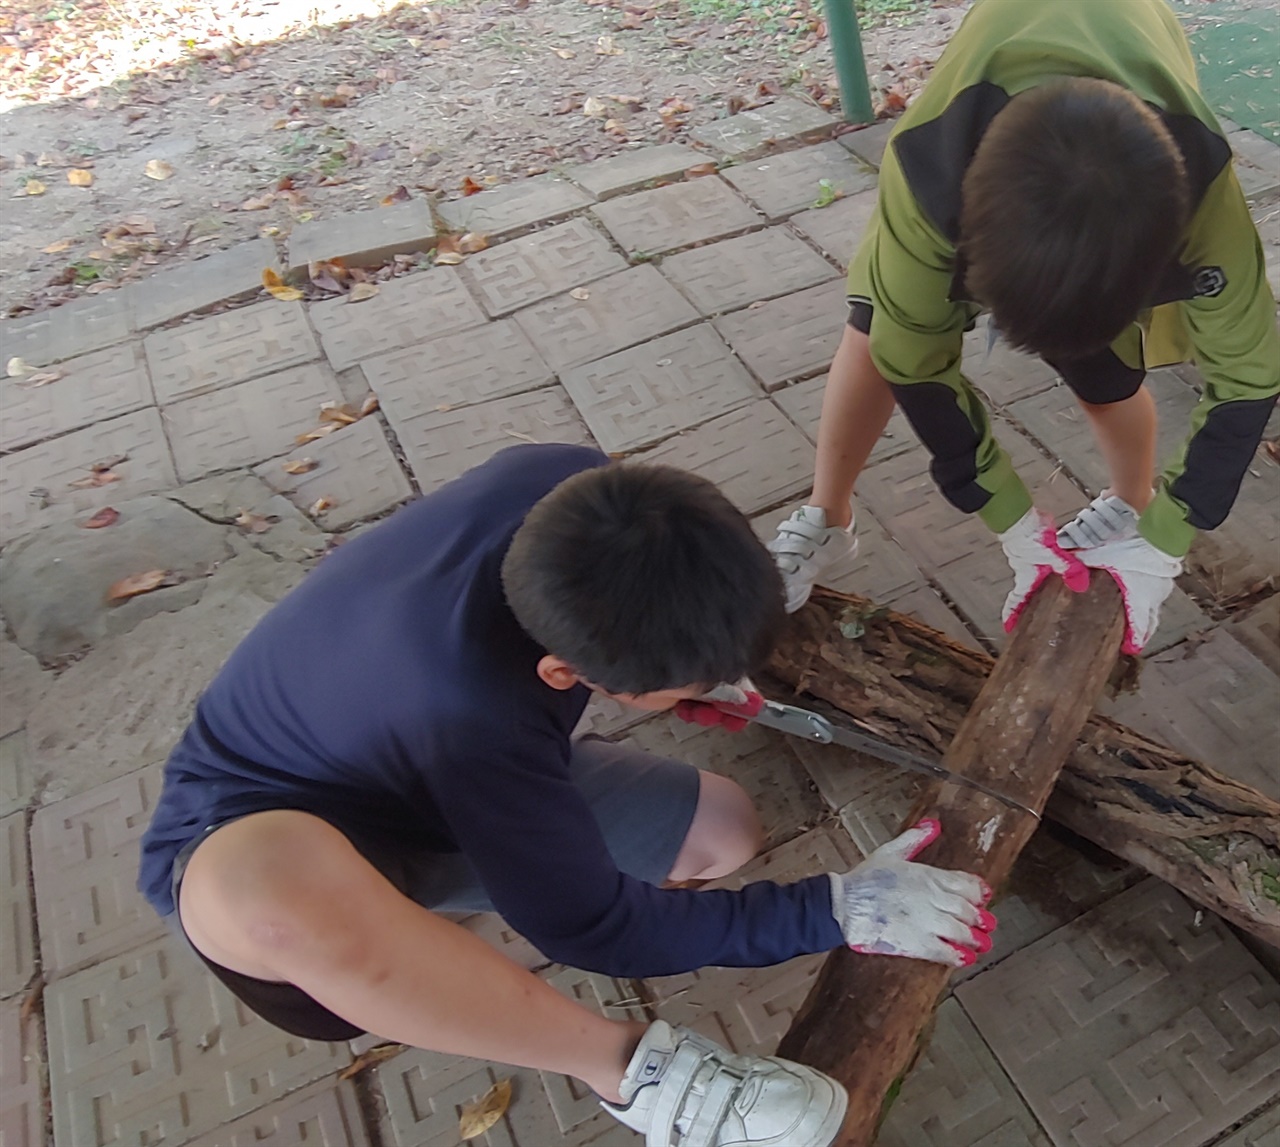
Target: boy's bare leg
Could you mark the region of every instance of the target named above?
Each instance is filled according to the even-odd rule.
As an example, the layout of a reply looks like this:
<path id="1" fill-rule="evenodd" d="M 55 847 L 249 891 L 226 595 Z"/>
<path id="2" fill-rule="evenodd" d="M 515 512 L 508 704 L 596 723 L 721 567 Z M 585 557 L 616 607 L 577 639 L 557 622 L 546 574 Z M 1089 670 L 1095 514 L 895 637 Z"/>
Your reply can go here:
<path id="1" fill-rule="evenodd" d="M 848 527 L 851 519 L 851 501 L 856 480 L 894 410 L 895 400 L 890 387 L 876 369 L 871 359 L 868 336 L 847 324 L 828 375 L 818 434 L 816 468 L 813 491 L 809 504 L 824 509 L 828 526 Z"/>
<path id="2" fill-rule="evenodd" d="M 1151 500 L 1155 465 L 1157 418 L 1154 400 L 1144 384 L 1133 396 L 1118 402 L 1098 406 L 1080 400 L 1080 404 L 1089 422 L 1111 475 L 1110 491 L 1141 513 Z"/>
<path id="3" fill-rule="evenodd" d="M 244 975 L 294 984 L 339 1016 L 382 1037 L 423 1048 L 567 1074 L 582 1080 L 605 1099 L 619 1101 L 618 1086 L 646 1024 L 610 1021 L 577 1005 L 470 933 L 405 898 L 361 856 L 340 832 L 317 817 L 291 809 L 253 814 L 215 831 L 193 853 L 181 886 L 180 914 L 188 937 L 206 957 Z"/>
<path id="4" fill-rule="evenodd" d="M 726 777 L 703 770 L 700 774 L 700 789 L 695 813 L 683 845 L 668 876 L 669 883 L 701 882 L 725 876 L 741 867 L 758 854 L 764 843 L 764 832 L 757 812 L 749 796 L 737 783 Z"/>

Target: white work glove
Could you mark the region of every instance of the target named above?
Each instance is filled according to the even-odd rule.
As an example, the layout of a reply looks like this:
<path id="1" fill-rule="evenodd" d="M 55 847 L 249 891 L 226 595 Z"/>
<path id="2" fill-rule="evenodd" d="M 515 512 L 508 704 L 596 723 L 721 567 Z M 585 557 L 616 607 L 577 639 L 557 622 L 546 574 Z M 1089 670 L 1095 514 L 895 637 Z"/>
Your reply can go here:
<path id="1" fill-rule="evenodd" d="M 1126 630 L 1121 652 L 1132 655 L 1139 653 L 1153 635 L 1158 625 L 1160 607 L 1174 589 L 1174 580 L 1183 570 L 1182 560 L 1160 551 L 1142 536 L 1071 551 L 1088 568 L 1104 570 L 1115 580 L 1122 594 L 1126 618 Z"/>
<path id="2" fill-rule="evenodd" d="M 848 946 L 856 952 L 910 957 L 958 967 L 970 966 L 993 946 L 989 933 L 996 927 L 996 918 L 982 907 L 991 899 L 991 889 L 978 876 L 912 862 L 912 858 L 941 835 L 940 822 L 927 818 L 879 848 L 853 870 L 843 874 L 831 873 L 833 912 Z"/>
<path id="3" fill-rule="evenodd" d="M 1005 631 L 1010 632 L 1036 589 L 1052 574 L 1059 574 L 1073 592 L 1082 592 L 1088 588 L 1090 574 L 1076 551 L 1064 551 L 1057 541 L 1055 524 L 1047 514 L 1033 507 L 1016 523 L 998 536 L 1014 575 L 1014 584 L 1005 601 L 1002 616 Z"/>

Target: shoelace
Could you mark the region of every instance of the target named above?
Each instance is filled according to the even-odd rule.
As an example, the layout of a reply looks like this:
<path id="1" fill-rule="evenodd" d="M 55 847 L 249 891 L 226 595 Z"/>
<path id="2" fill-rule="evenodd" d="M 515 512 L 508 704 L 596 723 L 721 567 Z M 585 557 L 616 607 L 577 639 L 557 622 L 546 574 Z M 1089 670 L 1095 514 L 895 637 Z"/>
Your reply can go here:
<path id="1" fill-rule="evenodd" d="M 1099 497 L 1077 515 L 1075 519 L 1062 528 L 1061 533 L 1076 548 L 1086 548 L 1102 544 L 1115 539 L 1132 527 L 1136 517 L 1131 509 L 1125 505 L 1118 509 L 1112 503 L 1112 498 Z"/>

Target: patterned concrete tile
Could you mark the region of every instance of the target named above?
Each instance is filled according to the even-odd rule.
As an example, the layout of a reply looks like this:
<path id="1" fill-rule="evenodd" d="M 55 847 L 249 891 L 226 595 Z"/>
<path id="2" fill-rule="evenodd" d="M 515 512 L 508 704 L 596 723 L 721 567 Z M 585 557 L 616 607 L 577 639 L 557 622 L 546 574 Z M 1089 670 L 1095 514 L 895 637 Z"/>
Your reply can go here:
<path id="1" fill-rule="evenodd" d="M 188 483 L 214 472 L 252 465 L 290 450 L 297 436 L 313 429 L 319 424 L 322 403 L 342 401 L 342 395 L 327 363 L 310 363 L 178 402 L 163 408 L 162 415 L 180 480 Z"/>
<path id="2" fill-rule="evenodd" d="M 32 852 L 43 964 L 46 978 L 52 979 L 122 953 L 164 934 L 164 924 L 136 889 L 140 839 L 150 819 L 160 790 L 162 765 L 157 764 L 37 810 L 32 825 Z"/>
<path id="3" fill-rule="evenodd" d="M 677 332 L 562 373 L 562 382 L 603 451 L 622 452 L 645 446 L 760 398 L 759 387 L 709 324 L 705 324 Z"/>
<path id="4" fill-rule="evenodd" d="M 449 411 L 429 413 L 400 422 L 392 418 L 392 425 L 421 491 L 427 493 L 500 451 L 521 441 L 557 442 L 590 445 L 594 442 L 569 398 L 560 387 L 552 387 Z"/>
<path id="5" fill-rule="evenodd" d="M 0 427 L 0 450 L 11 450 L 150 405 L 153 400 L 141 344 L 129 342 L 73 359 L 57 368 L 65 375 L 54 383 L 38 386 L 23 386 L 21 380 L 6 380 L 2 387 L 4 419 Z"/>
<path id="6" fill-rule="evenodd" d="M 158 403 L 164 405 L 319 358 L 319 352 L 302 304 L 272 300 L 198 320 L 150 335 L 143 341 Z"/>
<path id="7" fill-rule="evenodd" d="M 478 233 L 497 239 L 538 223 L 558 219 L 593 202 L 592 197 L 568 181 L 552 175 L 547 175 L 521 181 L 461 199 L 439 203 L 438 208 L 440 219 L 449 231 Z"/>
<path id="8" fill-rule="evenodd" d="M 375 355 L 481 325 L 486 316 L 465 287 L 456 267 L 438 267 L 384 283 L 377 298 L 353 305 L 340 298 L 312 305 L 311 318 L 320 336 L 324 351 L 334 369 L 341 371 Z"/>
<path id="9" fill-rule="evenodd" d="M 893 120 L 887 120 L 853 131 L 843 133 L 838 138 L 838 142 L 848 150 L 875 168 L 879 168 L 890 136 L 897 122 Z"/>
<path id="10" fill-rule="evenodd" d="M 368 1147 L 370 1140 L 361 1115 L 359 1098 L 352 1083 L 344 1081 L 326 1081 L 321 1084 L 304 1089 L 224 1126 L 191 1142 L 188 1147 L 339 1147 Z"/>
<path id="11" fill-rule="evenodd" d="M 575 298 L 569 293 L 520 311 L 515 318 L 553 369 L 562 370 L 598 359 L 697 320 L 697 311 L 651 266 L 642 266 L 612 275 L 591 285 L 586 298 Z"/>
<path id="12" fill-rule="evenodd" d="M 545 967 L 551 962 L 526 939 L 509 926 L 503 918 L 496 913 L 488 912 L 463 916 L 455 920 L 458 925 L 482 939 L 515 963 L 529 971 Z"/>
<path id="13" fill-rule="evenodd" d="M 271 487 L 289 498 L 298 508 L 308 512 L 323 497 L 330 505 L 313 516 L 324 529 L 342 530 L 362 520 L 388 511 L 411 497 L 413 489 L 391 450 L 377 417 L 367 417 L 324 438 L 295 449 L 286 460 L 308 457 L 320 464 L 315 469 L 301 475 L 287 475 L 280 463 L 263 463 L 254 472 Z"/>
<path id="14" fill-rule="evenodd" d="M 836 270 L 802 241 L 781 228 L 771 228 L 670 256 L 662 261 L 661 270 L 704 315 L 715 315 L 742 307 L 753 302 L 786 294 L 836 278 Z"/>
<path id="15" fill-rule="evenodd" d="M 797 140 L 820 138 L 828 134 L 836 125 L 836 121 L 816 106 L 784 95 L 766 106 L 742 112 L 724 119 L 701 125 L 691 132 L 691 139 L 730 157 L 742 159 L 758 154 L 776 144 Z"/>
<path id="16" fill-rule="evenodd" d="M 80 1147 L 149 1143 L 184 1143 L 279 1099 L 287 1093 L 343 1068 L 351 1058 L 345 1045 L 304 1041 L 275 1029 L 235 1000 L 174 937 L 167 937 L 54 982 L 45 993 L 55 1140 Z"/>
<path id="17" fill-rule="evenodd" d="M 0 637 L 0 738 L 6 738 L 25 724 L 28 714 L 52 685 L 55 679 L 53 674 L 43 671 L 35 657 L 6 637 Z M 10 793 L 0 778 L 0 802 Z M 0 816 L 7 812 L 0 803 Z"/>
<path id="18" fill-rule="evenodd" d="M 578 218 L 469 256 L 461 271 L 489 315 L 498 317 L 626 268 L 626 260 L 613 249 L 604 235 L 585 218 Z"/>
<path id="19" fill-rule="evenodd" d="M 0 1143 L 5 1147 L 37 1147 L 47 1141 L 44 1128 L 44 1108 L 41 1083 L 42 1065 L 39 1010 L 24 1022 L 21 1015 L 23 1001 L 16 999 L 0 1005 Z"/>
<path id="20" fill-rule="evenodd" d="M 842 336 L 846 309 L 845 284 L 839 279 L 757 305 L 716 319 L 715 324 L 720 333 L 769 390 L 789 381 L 825 371 L 829 366 Z"/>
<path id="21" fill-rule="evenodd" d="M 47 524 L 63 521 L 145 493 L 170 489 L 178 483 L 158 410 L 149 408 L 96 424 L 0 458 L 0 544 Z M 87 477 L 93 463 L 125 455 L 128 459 L 113 468 L 120 481 L 91 489 L 74 489 L 71 484 Z"/>
<path id="22" fill-rule="evenodd" d="M 810 490 L 814 456 L 812 446 L 770 402 L 759 401 L 671 439 L 641 457 L 646 461 L 665 463 L 693 471 L 716 483 L 730 500 L 749 516 Z"/>
<path id="23" fill-rule="evenodd" d="M 0 819 L 0 999 L 17 994 L 23 990 L 35 972 L 35 950 L 33 908 L 29 884 L 30 871 L 27 847 L 25 815 L 18 811 Z"/>
<path id="24" fill-rule="evenodd" d="M 849 195 L 823 208 L 812 208 L 792 216 L 789 223 L 846 269 L 856 251 L 875 209 L 878 192 L 873 188 Z"/>
<path id="25" fill-rule="evenodd" d="M 803 210 L 812 208 L 828 194 L 854 195 L 874 187 L 876 182 L 874 173 L 857 161 L 838 142 L 828 141 L 814 146 L 770 155 L 728 168 L 722 174 L 725 179 L 759 208 L 771 222 Z"/>
<path id="26" fill-rule="evenodd" d="M 512 395 L 552 384 L 556 379 L 522 330 L 512 320 L 499 320 L 483 328 L 443 337 L 363 361 L 361 367 L 389 419 L 396 424 L 421 415 Z"/>
<path id="27" fill-rule="evenodd" d="M 722 238 L 761 224 L 762 218 L 718 177 L 708 176 L 610 200 L 593 208 L 593 213 L 626 252 L 653 255 Z"/>
<path id="28" fill-rule="evenodd" d="M 602 200 L 618 194 L 636 190 L 653 181 L 677 178 L 691 167 L 705 161 L 706 154 L 680 144 L 662 144 L 642 148 L 588 163 L 569 167 L 565 171 L 565 175 L 597 198 Z"/>
<path id="29" fill-rule="evenodd" d="M 653 714 L 624 705 L 616 701 L 594 694 L 573 733 L 578 736 L 589 734 L 611 738 L 616 734 L 643 721 L 653 719 Z"/>
<path id="30" fill-rule="evenodd" d="M 335 217 L 296 223 L 290 233 L 288 241 L 288 271 L 305 270 L 312 261 L 340 259 L 348 266 L 359 267 L 378 266 L 392 259 L 395 254 L 429 251 L 435 244 L 435 228 L 429 203 L 424 199 L 384 207 L 343 213 Z"/>
<path id="31" fill-rule="evenodd" d="M 1271 1147 L 1275 1143 L 1280 1142 L 1280 1103 L 1276 1103 L 1261 1114 L 1248 1121 L 1235 1132 L 1217 1143 L 1215 1147 Z"/>
<path id="32" fill-rule="evenodd" d="M 40 787 L 31 769 L 31 756 L 28 735 L 24 729 L 18 729 L 0 739 L 0 818 L 27 807 Z"/>
<path id="33" fill-rule="evenodd" d="M 66 360 L 124 341 L 133 332 L 132 295 L 128 288 L 76 300 L 59 307 L 0 323 L 0 357 L 6 362 L 13 357 L 19 357 L 33 367 L 42 367 L 54 362 Z"/>
<path id="34" fill-rule="evenodd" d="M 959 1001 L 1058 1147 L 1197 1147 L 1274 1095 L 1280 1082 L 1280 987 L 1214 915 L 1198 912 L 1170 887 L 1148 879 L 957 988 Z"/>
<path id="35" fill-rule="evenodd" d="M 812 378 L 786 386 L 772 393 L 772 399 L 816 446 L 823 397 L 827 380 L 827 375 L 819 375 Z M 914 450 L 923 451 L 923 447 L 901 411 L 896 409 L 869 456 L 868 466 L 902 453 Z"/>
<path id="36" fill-rule="evenodd" d="M 151 275 L 132 287 L 136 325 L 139 330 L 145 330 L 236 296 L 261 289 L 263 270 L 279 268 L 275 245 L 267 238 L 257 238 L 166 271 Z M 326 220 L 326 226 L 333 226 L 333 220 Z"/>
<path id="37" fill-rule="evenodd" d="M 1280 595 L 1275 595 L 1243 614 L 1234 616 L 1227 626 L 1227 631 L 1239 642 L 1265 664 L 1272 673 L 1280 677 Z"/>
<path id="38" fill-rule="evenodd" d="M 975 329 L 965 334 L 963 348 L 963 366 L 966 377 L 998 409 L 1058 385 L 1057 373 L 1038 357 L 1015 350 L 1003 338 L 987 347 L 989 323 L 986 316 L 980 316 Z"/>

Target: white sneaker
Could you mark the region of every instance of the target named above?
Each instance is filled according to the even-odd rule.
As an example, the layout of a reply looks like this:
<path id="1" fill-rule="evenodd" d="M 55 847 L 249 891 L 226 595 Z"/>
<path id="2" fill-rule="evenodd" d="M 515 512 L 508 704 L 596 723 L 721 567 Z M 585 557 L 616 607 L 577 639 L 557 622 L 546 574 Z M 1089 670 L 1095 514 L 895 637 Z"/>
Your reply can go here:
<path id="1" fill-rule="evenodd" d="M 691 1030 L 659 1020 L 650 1025 L 631 1060 L 621 1084 L 623 1107 L 602 1101 L 602 1106 L 622 1123 L 645 1135 L 646 1147 L 828 1147 L 841 1127 L 847 1106 L 847 1094 L 842 1086 L 814 1069 L 774 1057 L 738 1056 Z"/>
<path id="2" fill-rule="evenodd" d="M 1105 492 L 1078 513 L 1076 517 L 1057 531 L 1056 539 L 1060 547 L 1067 550 L 1092 548 L 1106 543 L 1129 540 L 1138 536 L 1138 511 L 1119 497 Z"/>
<path id="3" fill-rule="evenodd" d="M 803 506 L 779 526 L 777 536 L 767 544 L 783 577 L 787 597 L 785 609 L 790 614 L 804 605 L 819 577 L 843 558 L 857 555 L 857 543 L 854 520 L 847 528 L 827 526 L 825 510 L 819 507 Z"/>

